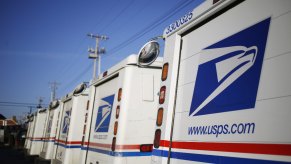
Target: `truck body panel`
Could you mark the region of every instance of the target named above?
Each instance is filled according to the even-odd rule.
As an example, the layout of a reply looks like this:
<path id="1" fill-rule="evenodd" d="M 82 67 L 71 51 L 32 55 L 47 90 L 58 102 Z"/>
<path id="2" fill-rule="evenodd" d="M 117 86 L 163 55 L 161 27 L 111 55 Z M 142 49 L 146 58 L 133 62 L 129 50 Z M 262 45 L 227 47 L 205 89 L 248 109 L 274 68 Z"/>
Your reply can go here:
<path id="1" fill-rule="evenodd" d="M 82 137 L 83 123 L 85 118 L 85 114 L 88 97 L 88 90 L 86 89 L 77 95 L 73 93 L 73 92 L 69 94 L 62 99 L 63 104 L 63 108 L 60 115 L 56 141 L 55 143 L 54 158 L 51 163 L 57 163 L 70 164 L 79 163 L 79 161 L 81 146 Z"/>
<path id="2" fill-rule="evenodd" d="M 84 142 L 82 149 L 82 158 L 80 162 L 105 164 L 138 163 L 149 163 L 150 161 L 151 151 L 147 152 L 140 152 L 140 145 L 147 144 L 151 149 L 153 139 L 155 119 L 156 115 L 155 113 L 157 100 L 158 87 L 161 70 L 161 59 L 154 63 L 151 66 L 143 68 L 136 65 L 137 56 L 132 55 L 108 70 L 107 71 L 107 76 L 99 78 L 91 83 L 90 87 L 91 91 L 90 102 L 88 113 L 89 118 L 87 122 L 85 131 Z M 112 142 L 116 142 L 114 147 Z"/>
<path id="3" fill-rule="evenodd" d="M 192 12 L 189 21 L 182 26 L 172 29 L 168 27 L 165 31 L 165 49 L 164 62 L 169 64 L 168 79 L 160 83 L 167 88 L 164 103 L 159 105 L 164 111 L 163 124 L 155 129 L 161 131 L 160 143 L 154 150 L 151 163 L 190 163 L 194 162 L 213 163 L 231 163 L 238 162 L 245 163 L 249 162 L 253 163 L 276 162 L 280 163 L 291 162 L 291 131 L 286 129 L 291 125 L 289 120 L 290 112 L 291 89 L 290 84 L 291 80 L 290 71 L 291 51 L 290 47 L 291 39 L 291 13 L 291 1 L 261 1 L 218 1 L 215 5 L 214 1 L 207 1 Z"/>
<path id="4" fill-rule="evenodd" d="M 32 128 L 31 130 L 30 145 L 28 149 L 28 155 L 39 155 L 41 151 L 41 146 L 43 142 L 43 132 L 45 128 L 45 125 L 48 115 L 47 109 L 39 109 L 35 112 L 34 116 L 33 123 L 31 127 Z"/>

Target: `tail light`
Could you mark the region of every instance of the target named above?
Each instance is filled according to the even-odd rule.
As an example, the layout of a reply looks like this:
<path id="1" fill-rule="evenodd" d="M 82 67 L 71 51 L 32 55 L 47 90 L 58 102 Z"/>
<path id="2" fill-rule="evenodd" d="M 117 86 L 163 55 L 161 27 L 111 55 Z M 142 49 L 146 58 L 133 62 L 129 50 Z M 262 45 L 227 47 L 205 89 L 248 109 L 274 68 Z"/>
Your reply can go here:
<path id="1" fill-rule="evenodd" d="M 114 135 L 118 134 L 117 133 L 118 127 L 118 122 L 116 121 L 114 125 Z"/>
<path id="2" fill-rule="evenodd" d="M 167 63 L 166 62 L 163 66 L 162 71 L 162 75 L 161 80 L 164 81 L 167 79 L 168 72 L 168 68 L 169 64 Z"/>
<path id="3" fill-rule="evenodd" d="M 156 124 L 157 126 L 161 126 L 162 125 L 163 117 L 163 108 L 159 108 L 158 111 Z"/>
<path id="4" fill-rule="evenodd" d="M 166 86 L 162 86 L 160 89 L 159 102 L 161 104 L 163 104 L 165 100 L 166 88 Z"/>
<path id="5" fill-rule="evenodd" d="M 122 88 L 119 88 L 118 95 L 118 101 L 122 100 L 121 99 L 122 93 Z"/>
<path id="6" fill-rule="evenodd" d="M 143 144 L 145 145 L 140 145 L 140 152 L 152 152 L 153 148 L 153 145 L 151 144 Z"/>
<path id="7" fill-rule="evenodd" d="M 116 137 L 113 137 L 112 141 L 111 150 L 114 151 L 115 151 L 116 143 Z"/>
<path id="8" fill-rule="evenodd" d="M 154 142 L 154 146 L 155 148 L 159 148 L 160 145 L 161 131 L 160 129 L 156 129 L 155 133 Z"/>
<path id="9" fill-rule="evenodd" d="M 119 117 L 120 110 L 120 106 L 118 105 L 116 108 L 116 119 L 120 118 Z"/>

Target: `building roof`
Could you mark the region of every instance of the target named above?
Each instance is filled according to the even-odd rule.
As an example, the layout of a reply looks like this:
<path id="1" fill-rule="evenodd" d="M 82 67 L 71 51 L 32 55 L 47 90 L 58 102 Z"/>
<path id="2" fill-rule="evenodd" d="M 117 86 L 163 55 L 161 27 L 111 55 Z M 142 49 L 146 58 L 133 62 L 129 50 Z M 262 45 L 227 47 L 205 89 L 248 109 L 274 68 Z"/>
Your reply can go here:
<path id="1" fill-rule="evenodd" d="M 4 119 L 6 120 L 3 119 L 1 120 L 0 121 L 0 126 L 12 126 L 17 125 L 19 124 L 12 119 Z"/>
<path id="2" fill-rule="evenodd" d="M 0 115 L 0 120 L 3 120 L 7 118 L 1 114 Z"/>

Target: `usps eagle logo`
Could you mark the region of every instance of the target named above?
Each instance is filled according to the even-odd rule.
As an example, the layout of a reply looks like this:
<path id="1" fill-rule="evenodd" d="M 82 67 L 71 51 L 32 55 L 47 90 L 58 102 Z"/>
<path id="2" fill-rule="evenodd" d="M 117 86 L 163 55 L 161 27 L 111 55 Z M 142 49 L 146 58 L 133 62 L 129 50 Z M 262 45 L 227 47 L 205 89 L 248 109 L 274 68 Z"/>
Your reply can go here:
<path id="1" fill-rule="evenodd" d="M 69 111 L 65 111 L 65 116 L 64 117 L 63 124 L 62 133 L 67 133 L 67 132 L 69 128 L 70 118 L 71 110 L 67 110 Z"/>
<path id="2" fill-rule="evenodd" d="M 52 120 L 53 119 L 51 115 L 49 118 L 48 124 L 47 133 L 50 133 L 51 132 Z"/>
<path id="3" fill-rule="evenodd" d="M 100 104 L 97 113 L 97 115 L 95 127 L 95 132 L 108 132 L 110 121 L 112 110 L 112 108 L 114 100 L 114 95 L 110 95 L 112 96 L 105 97 L 100 100 Z"/>
<path id="4" fill-rule="evenodd" d="M 270 18 L 268 18 L 231 36 L 220 41 L 208 47 L 201 51 L 196 81 L 195 80 L 193 95 L 189 115 L 194 116 L 226 112 L 248 109 L 253 109 L 255 105 L 258 88 L 265 50 L 266 43 L 269 29 Z"/>

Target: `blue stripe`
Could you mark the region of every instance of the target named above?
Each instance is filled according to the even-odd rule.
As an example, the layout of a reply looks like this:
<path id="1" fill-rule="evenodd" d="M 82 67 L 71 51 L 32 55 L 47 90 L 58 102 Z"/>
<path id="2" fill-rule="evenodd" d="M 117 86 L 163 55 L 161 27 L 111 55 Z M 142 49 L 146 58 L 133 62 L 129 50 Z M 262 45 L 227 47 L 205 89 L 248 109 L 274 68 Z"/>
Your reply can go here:
<path id="1" fill-rule="evenodd" d="M 81 145 L 81 150 L 87 150 L 88 147 L 82 146 Z"/>
<path id="2" fill-rule="evenodd" d="M 44 141 L 42 140 L 30 140 L 33 141 L 37 141 L 35 142 Z"/>
<path id="3" fill-rule="evenodd" d="M 67 145 L 59 143 L 54 142 L 56 143 L 53 144 L 58 145 L 65 148 L 81 148 L 81 145 Z"/>
<path id="4" fill-rule="evenodd" d="M 171 152 L 171 158 L 183 160 L 193 161 L 211 163 L 223 163 L 231 164 L 235 163 L 236 164 L 243 164 L 248 163 L 248 164 L 252 163 L 261 164 L 276 164 L 289 163 L 291 162 L 275 161 L 259 159 L 253 159 L 237 157 L 218 156 L 214 155 L 196 154 L 187 153 L 179 152 Z M 156 156 L 164 157 L 168 157 L 168 151 L 158 150 L 159 149 L 154 149 L 153 151 L 153 155 Z"/>
<path id="5" fill-rule="evenodd" d="M 89 146 L 88 150 L 90 151 L 97 152 L 103 154 L 109 155 L 111 156 L 126 157 L 142 156 L 151 156 L 152 154 L 152 152 L 116 152 L 105 150 L 94 148 L 90 148 Z M 86 149 L 85 147 L 83 150 Z"/>

